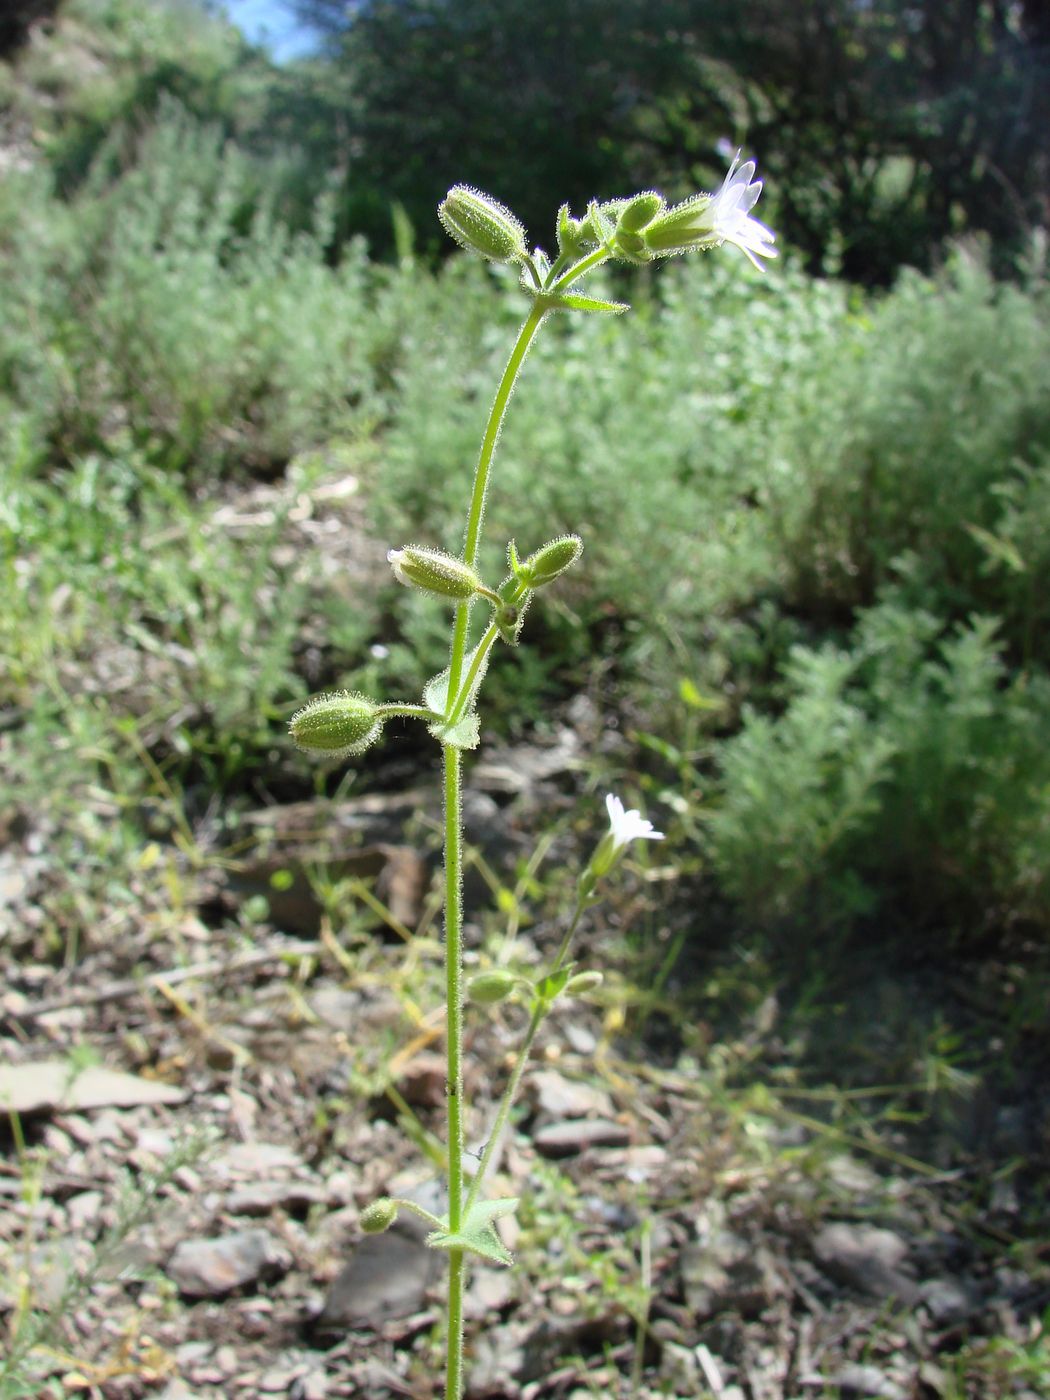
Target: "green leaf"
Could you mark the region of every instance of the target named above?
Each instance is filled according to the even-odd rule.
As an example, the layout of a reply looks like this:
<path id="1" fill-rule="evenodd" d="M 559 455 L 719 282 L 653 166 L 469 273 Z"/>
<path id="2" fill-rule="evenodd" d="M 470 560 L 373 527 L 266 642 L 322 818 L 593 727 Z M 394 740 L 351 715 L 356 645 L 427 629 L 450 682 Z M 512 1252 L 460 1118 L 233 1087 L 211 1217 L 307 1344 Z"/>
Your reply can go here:
<path id="1" fill-rule="evenodd" d="M 513 1213 L 518 1204 L 518 1198 L 501 1198 L 492 1200 L 475 1202 L 466 1213 L 459 1231 L 454 1233 L 447 1229 L 447 1216 L 441 1221 L 445 1228 L 433 1231 L 425 1241 L 431 1248 L 446 1249 L 461 1249 L 495 1263 L 510 1265 L 513 1258 L 503 1245 L 495 1231 L 493 1223 L 496 1219 Z"/>
<path id="2" fill-rule="evenodd" d="M 448 700 L 449 668 L 447 668 L 426 683 L 423 693 L 423 703 L 429 709 L 443 715 L 447 715 L 449 706 Z M 487 656 L 474 679 L 465 709 L 469 712 L 473 707 L 476 696 L 487 669 L 488 660 Z M 475 647 L 463 658 L 462 676 L 468 675 L 479 647 Z"/>
<path id="3" fill-rule="evenodd" d="M 1018 574 L 1026 572 L 1027 564 L 1012 541 L 996 535 L 974 524 L 964 522 L 964 527 L 971 536 L 985 551 L 990 571 L 1002 563 L 1010 571 Z"/>
<path id="4" fill-rule="evenodd" d="M 679 697 L 684 703 L 692 708 L 709 711 L 719 710 L 724 707 L 724 701 L 719 698 L 702 693 L 691 679 L 685 677 L 679 680 L 678 689 Z"/>
<path id="5" fill-rule="evenodd" d="M 539 980 L 535 986 L 535 993 L 541 1000 L 550 1002 L 556 999 L 562 992 L 573 973 L 575 963 L 566 963 L 557 972 L 548 975 Z"/>
<path id="6" fill-rule="evenodd" d="M 576 294 L 563 294 L 551 299 L 552 309 L 568 309 L 617 315 L 622 314 L 630 310 L 630 304 L 607 301 L 602 299 L 583 296 Z"/>
<path id="7" fill-rule="evenodd" d="M 428 709 L 441 714 L 446 714 L 447 704 L 449 671 L 447 667 L 444 671 L 435 676 L 425 685 L 423 693 L 423 703 Z"/>
<path id="8" fill-rule="evenodd" d="M 480 739 L 480 721 L 477 713 L 468 713 L 451 725 L 443 721 L 434 723 L 428 726 L 429 733 L 440 742 L 461 750 L 469 750 L 477 747 Z"/>

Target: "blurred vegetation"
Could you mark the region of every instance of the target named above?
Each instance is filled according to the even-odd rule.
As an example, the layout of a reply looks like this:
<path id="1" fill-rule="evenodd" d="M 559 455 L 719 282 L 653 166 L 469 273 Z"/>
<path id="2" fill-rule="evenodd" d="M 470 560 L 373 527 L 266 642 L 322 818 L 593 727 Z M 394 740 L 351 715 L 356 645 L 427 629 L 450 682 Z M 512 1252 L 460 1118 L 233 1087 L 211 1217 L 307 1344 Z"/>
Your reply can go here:
<path id="1" fill-rule="evenodd" d="M 925 6 L 910 0 L 812 0 L 798 6 L 778 0 L 660 0 L 577 0 L 570 6 L 550 0 L 296 0 L 297 8 L 325 34 L 341 86 L 330 97 L 354 137 L 346 168 L 346 191 L 355 217 L 381 238 L 389 202 L 396 198 L 429 236 L 431 210 L 450 183 L 464 179 L 495 193 L 536 228 L 546 224 L 551 190 L 577 204 L 602 191 L 631 191 L 654 184 L 675 197 L 711 186 L 734 147 L 745 145 L 770 183 L 769 222 L 800 252 L 810 273 L 835 270 L 854 282 L 885 283 L 902 264 L 926 267 L 945 238 L 978 230 L 990 236 L 1002 268 L 1024 243 L 1026 229 L 1050 211 L 1050 17 L 1042 1 L 948 0 Z"/>
<path id="2" fill-rule="evenodd" d="M 685 178 L 713 177 L 711 132 L 764 133 L 779 213 L 802 247 L 762 281 L 729 254 L 639 273 L 612 286 L 635 306 L 627 323 L 555 321 L 533 351 L 504 434 L 488 525 L 490 573 L 511 535 L 528 551 L 559 530 L 580 529 L 588 547 L 574 579 L 530 619 L 531 644 L 493 665 L 493 729 L 537 727 L 581 687 L 647 747 L 649 798 L 697 852 L 713 908 L 767 930 L 877 930 L 998 943 L 1050 929 L 1050 618 L 1050 329 L 1042 243 L 1020 233 L 1041 199 L 1035 166 L 1023 209 L 999 199 L 1002 227 L 980 218 L 979 186 L 959 177 L 961 227 L 989 230 L 1014 276 L 1000 282 L 974 242 L 936 252 L 955 219 L 924 202 L 853 209 L 879 251 L 863 280 L 880 281 L 900 260 L 942 264 L 934 274 L 907 270 L 879 295 L 810 272 L 835 252 L 861 248 L 838 207 L 851 201 L 815 124 L 810 187 L 721 56 L 685 106 L 660 98 L 660 127 L 618 144 L 624 97 L 595 67 L 584 89 L 555 67 L 558 91 L 602 119 L 551 109 L 527 142 L 519 134 L 535 114 L 510 76 L 496 86 L 516 104 L 468 144 L 440 68 L 416 93 L 412 67 L 378 62 L 417 6 L 363 5 L 335 58 L 277 72 L 230 27 L 188 4 L 73 0 L 0 70 L 5 166 L 0 192 L 0 569 L 0 807 L 40 823 L 62 868 L 40 913 L 44 945 L 66 950 L 134 900 L 144 850 L 232 807 L 335 789 L 287 748 L 283 721 L 303 695 L 333 683 L 411 697 L 443 662 L 444 620 L 388 581 L 383 549 L 409 540 L 455 547 L 469 465 L 524 298 L 511 278 L 457 257 L 433 264 L 414 245 L 431 241 L 432 137 L 481 165 L 455 171 L 542 212 L 544 237 L 562 194 L 610 194 L 681 165 Z M 392 182 L 396 131 L 360 126 L 341 90 L 390 112 L 396 83 L 430 112 L 426 131 L 402 111 L 403 186 Z M 580 65 L 624 50 L 642 9 L 606 5 L 590 51 L 587 6 L 574 7 Z M 697 46 L 675 44 L 669 28 L 622 70 L 641 92 L 654 73 L 696 74 Z M 478 43 L 455 50 L 480 87 L 493 6 L 474 6 Z M 421 62 L 464 11 L 434 4 L 412 59 Z M 543 62 L 543 8 L 530 10 L 537 48 L 511 26 L 506 60 Z M 396 261 L 376 261 L 352 227 L 397 239 Z M 972 175 L 1000 111 L 991 100 L 970 150 Z M 873 83 L 877 33 L 869 29 L 855 60 Z M 580 166 L 548 170 L 545 152 L 569 146 Z M 1020 66 L 1030 17 L 1011 10 Z M 912 232 L 906 247 L 882 236 L 901 219 Z M 712 84 L 724 103 L 694 118 Z M 850 9 L 867 26 L 890 11 Z M 818 218 L 807 188 L 829 197 Z"/>

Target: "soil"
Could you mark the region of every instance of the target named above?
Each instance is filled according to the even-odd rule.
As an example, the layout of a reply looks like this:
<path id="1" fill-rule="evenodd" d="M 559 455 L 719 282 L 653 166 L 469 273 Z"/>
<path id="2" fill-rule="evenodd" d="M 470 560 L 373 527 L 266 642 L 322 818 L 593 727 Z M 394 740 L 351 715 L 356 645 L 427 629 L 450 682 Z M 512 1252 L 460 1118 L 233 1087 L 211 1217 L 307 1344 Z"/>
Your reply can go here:
<path id="1" fill-rule="evenodd" d="M 799 1400 L 803 1397 L 1023 1397 L 1046 1394 L 1031 1359 L 1050 1294 L 1046 1191 L 1050 1122 L 1037 1066 L 1047 1058 L 1045 1021 L 1021 1014 L 1010 1045 L 985 1041 L 1002 987 L 922 969 L 856 965 L 815 1004 L 745 949 L 728 946 L 682 974 L 674 997 L 644 993 L 625 930 L 648 927 L 660 957 L 677 922 L 695 918 L 693 894 L 627 874 L 614 901 L 595 910 L 581 938 L 581 963 L 608 971 L 596 1000 L 561 1003 L 541 1032 L 491 1193 L 522 1200 L 500 1232 L 516 1266 L 473 1266 L 466 1303 L 470 1400 L 600 1396 Z M 438 794 L 426 787 L 390 797 L 266 809 L 246 824 L 252 843 L 190 870 L 177 850 L 161 851 L 156 869 L 180 870 L 180 905 L 98 941 L 73 968 L 30 961 L 11 934 L 0 1050 L 16 1102 L 0 1157 L 0 1246 L 9 1262 L 0 1299 L 14 1354 L 35 1337 L 27 1388 L 3 1395 L 371 1397 L 442 1396 L 442 1261 L 407 1214 L 385 1235 L 363 1235 L 359 1214 L 380 1194 L 412 1196 L 440 1214 L 438 1172 L 445 1094 L 440 958 L 433 849 L 420 837 Z M 483 754 L 467 815 L 495 861 L 528 849 L 527 833 L 561 803 L 570 752 L 559 762 L 531 764 L 537 776 L 511 797 L 505 773 L 529 770 L 524 751 Z M 520 1005 L 468 1009 L 468 1137 L 480 1149 L 524 1023 Z M 385 923 L 363 903 L 335 928 L 315 878 L 321 853 L 329 876 L 384 901 Z M 559 941 L 556 919 L 517 931 L 514 961 L 535 963 Z M 17 898 L 28 908 L 46 871 L 22 830 Z M 496 924 L 469 925 L 470 965 L 492 956 Z M 244 913 L 263 891 L 275 896 L 266 919 L 250 924 Z M 478 908 L 480 862 L 467 882 Z M 48 1080 L 42 1061 L 68 1067 Z"/>

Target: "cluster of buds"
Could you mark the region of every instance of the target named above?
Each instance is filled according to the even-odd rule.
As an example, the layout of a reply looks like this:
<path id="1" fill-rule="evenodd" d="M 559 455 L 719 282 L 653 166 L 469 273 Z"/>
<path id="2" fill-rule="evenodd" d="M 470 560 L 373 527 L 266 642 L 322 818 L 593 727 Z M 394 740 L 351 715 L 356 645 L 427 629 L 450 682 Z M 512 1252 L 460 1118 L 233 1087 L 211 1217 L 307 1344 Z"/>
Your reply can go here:
<path id="1" fill-rule="evenodd" d="M 555 229 L 559 258 L 553 266 L 540 248 L 529 255 L 525 228 L 512 212 L 490 196 L 466 186 L 454 186 L 439 207 L 439 219 L 459 245 L 493 262 L 520 265 L 530 274 L 523 277 L 523 285 L 537 294 L 549 290 L 555 274 L 602 248 L 610 258 L 637 264 L 680 253 L 717 248 L 727 243 L 738 247 L 757 268 L 762 266 L 758 259 L 776 257 L 775 234 L 750 214 L 762 191 L 762 180 L 755 180 L 755 161 L 740 163 L 738 154 L 717 193 L 701 193 L 672 206 L 656 191 L 646 191 L 625 199 L 591 203 L 584 218 L 574 218 L 567 204 L 560 208 Z"/>
<path id="2" fill-rule="evenodd" d="M 436 548 L 409 546 L 388 552 L 388 559 L 398 583 L 459 604 L 482 598 L 489 603 L 498 635 L 505 643 L 516 645 L 527 607 L 535 591 L 550 584 L 575 563 L 584 547 L 578 535 L 563 535 L 549 542 L 520 562 L 513 542 L 507 547 L 511 572 L 496 590 L 487 587 L 476 570 L 463 560 Z M 463 707 L 445 693 L 442 701 L 427 700 L 423 706 L 394 704 L 384 705 L 357 692 L 343 691 L 317 696 L 295 714 L 290 723 L 291 738 L 302 751 L 336 760 L 361 754 L 379 738 L 386 717 L 411 714 L 437 724 L 461 715 Z"/>

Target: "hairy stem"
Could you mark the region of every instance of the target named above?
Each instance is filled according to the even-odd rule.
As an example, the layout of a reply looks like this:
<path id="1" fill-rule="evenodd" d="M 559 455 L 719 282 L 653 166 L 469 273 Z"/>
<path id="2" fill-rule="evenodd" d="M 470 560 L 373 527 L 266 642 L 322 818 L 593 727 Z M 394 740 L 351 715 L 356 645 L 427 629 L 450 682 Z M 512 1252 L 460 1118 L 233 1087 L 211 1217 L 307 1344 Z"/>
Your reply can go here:
<path id="1" fill-rule="evenodd" d="M 445 775 L 445 834 L 448 1162 L 449 1228 L 453 1234 L 461 1229 L 464 1207 L 463 1180 L 462 970 L 462 881 L 461 757 L 458 749 L 446 743 L 443 747 Z M 519 332 L 493 401 L 481 446 L 468 513 L 463 554 L 463 561 L 473 568 L 478 556 L 490 469 L 503 422 L 515 382 L 529 348 L 551 305 L 542 293 L 537 296 Z M 469 601 L 457 605 L 452 637 L 446 710 L 449 718 L 458 719 L 466 708 L 471 686 L 498 629 L 491 625 L 464 685 L 463 675 L 470 615 Z M 464 1250 L 449 1250 L 448 1339 L 445 1400 L 461 1400 L 463 1380 L 463 1316 Z M 557 289 L 561 290 L 607 257 L 605 250 L 600 250 L 558 278 Z M 535 1032 L 533 1028 L 515 1070 L 518 1082 Z M 469 1198 L 473 1204 L 487 1163 L 484 1157 Z M 514 1097 L 512 1091 L 501 1111 L 504 1123 Z M 569 942 L 565 941 L 557 963 L 562 961 Z M 568 938 L 579 918 L 577 910 Z"/>
<path id="2" fill-rule="evenodd" d="M 459 749 L 444 744 L 445 796 L 446 968 L 447 1030 L 448 1178 L 448 1215 L 450 1232 L 455 1233 L 461 1228 L 463 1207 L 462 1034 L 462 862 L 461 793 L 461 757 Z M 462 1388 L 464 1256 L 462 1250 L 449 1250 L 448 1335 L 446 1382 L 446 1400 L 460 1400 Z"/>

